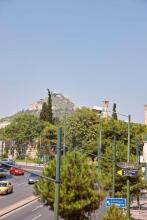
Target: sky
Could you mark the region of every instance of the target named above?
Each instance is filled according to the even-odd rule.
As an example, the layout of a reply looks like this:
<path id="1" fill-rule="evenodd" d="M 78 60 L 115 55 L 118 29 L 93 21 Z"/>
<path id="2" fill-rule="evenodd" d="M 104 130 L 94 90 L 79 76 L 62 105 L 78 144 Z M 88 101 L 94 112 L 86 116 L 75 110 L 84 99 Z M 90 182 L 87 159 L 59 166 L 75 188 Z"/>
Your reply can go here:
<path id="1" fill-rule="evenodd" d="M 28 107 L 32 103 L 42 98 L 47 97 L 47 89 L 61 93 L 69 98 L 77 107 L 84 106 L 91 107 L 96 105 L 101 106 L 102 100 L 108 100 L 110 110 L 112 110 L 113 103 L 116 103 L 118 112 L 126 115 L 131 114 L 131 121 L 139 123 L 144 123 L 144 105 L 147 104 L 147 0 L 141 0 L 53 0 L 0 0 L 0 117 L 8 116 Z"/>

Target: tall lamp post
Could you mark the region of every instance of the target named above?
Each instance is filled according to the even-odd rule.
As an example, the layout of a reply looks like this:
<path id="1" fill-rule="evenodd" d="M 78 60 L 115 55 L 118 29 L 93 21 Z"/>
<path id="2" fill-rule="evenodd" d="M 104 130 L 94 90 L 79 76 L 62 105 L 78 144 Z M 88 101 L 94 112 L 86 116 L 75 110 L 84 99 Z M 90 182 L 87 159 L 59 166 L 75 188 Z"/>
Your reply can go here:
<path id="1" fill-rule="evenodd" d="M 127 215 L 130 220 L 130 180 L 128 176 L 127 181 Z M 130 129 L 131 115 L 128 115 L 128 146 L 127 159 L 127 163 L 131 162 L 130 161 Z"/>

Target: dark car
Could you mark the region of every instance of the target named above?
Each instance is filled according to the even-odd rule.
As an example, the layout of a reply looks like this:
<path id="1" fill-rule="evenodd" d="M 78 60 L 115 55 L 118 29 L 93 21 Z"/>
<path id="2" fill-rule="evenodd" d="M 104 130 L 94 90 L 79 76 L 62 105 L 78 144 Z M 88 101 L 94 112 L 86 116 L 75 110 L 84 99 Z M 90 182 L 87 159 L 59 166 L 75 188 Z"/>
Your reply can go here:
<path id="1" fill-rule="evenodd" d="M 38 175 L 33 173 L 32 172 L 29 176 L 28 180 L 28 184 L 33 184 L 37 182 L 38 180 Z"/>
<path id="2" fill-rule="evenodd" d="M 2 177 L 2 178 L 7 176 L 7 174 L 8 174 L 6 170 L 1 167 L 0 168 L 0 177 Z"/>
<path id="3" fill-rule="evenodd" d="M 2 167 L 9 170 L 11 167 L 11 166 L 15 166 L 15 161 L 11 160 L 9 160 L 5 159 L 7 160 L 3 160 L 0 162 Z"/>

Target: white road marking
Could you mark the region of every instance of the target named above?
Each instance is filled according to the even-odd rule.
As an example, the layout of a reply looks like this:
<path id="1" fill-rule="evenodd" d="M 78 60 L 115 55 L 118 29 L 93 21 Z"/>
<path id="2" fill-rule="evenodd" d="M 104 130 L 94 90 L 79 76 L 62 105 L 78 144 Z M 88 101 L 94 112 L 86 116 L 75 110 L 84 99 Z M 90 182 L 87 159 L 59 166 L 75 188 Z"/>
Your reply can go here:
<path id="1" fill-rule="evenodd" d="M 32 212 L 36 211 L 38 209 L 43 207 L 43 205 L 40 205 L 38 206 L 32 210 Z"/>
<path id="2" fill-rule="evenodd" d="M 32 219 L 33 220 L 35 220 L 41 217 L 43 215 L 41 214 Z"/>
<path id="3" fill-rule="evenodd" d="M 25 182 L 18 184 L 16 185 L 19 186 L 26 184 L 25 183 Z"/>

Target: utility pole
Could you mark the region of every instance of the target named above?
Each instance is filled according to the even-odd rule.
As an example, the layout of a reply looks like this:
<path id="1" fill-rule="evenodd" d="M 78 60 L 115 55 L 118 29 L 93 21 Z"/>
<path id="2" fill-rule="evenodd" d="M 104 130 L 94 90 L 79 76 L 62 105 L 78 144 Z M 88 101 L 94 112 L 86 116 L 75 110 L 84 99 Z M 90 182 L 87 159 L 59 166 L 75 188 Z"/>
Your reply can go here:
<path id="1" fill-rule="evenodd" d="M 61 145 L 62 139 L 61 141 L 62 133 L 62 129 L 60 128 L 58 128 L 58 132 L 57 145 L 57 149 L 56 164 L 56 172 L 55 187 L 55 195 L 54 210 L 54 220 L 58 220 L 59 218 L 59 202 L 60 186 L 60 167 L 61 151 Z"/>
<path id="2" fill-rule="evenodd" d="M 113 174 L 112 189 L 112 198 L 115 198 L 115 184 L 116 170 L 116 136 L 114 136 L 113 143 Z"/>
<path id="3" fill-rule="evenodd" d="M 127 178 L 127 215 L 130 220 L 130 180 L 128 176 Z M 130 161 L 130 129 L 131 115 L 128 115 L 128 145 L 127 160 L 128 165 Z"/>

